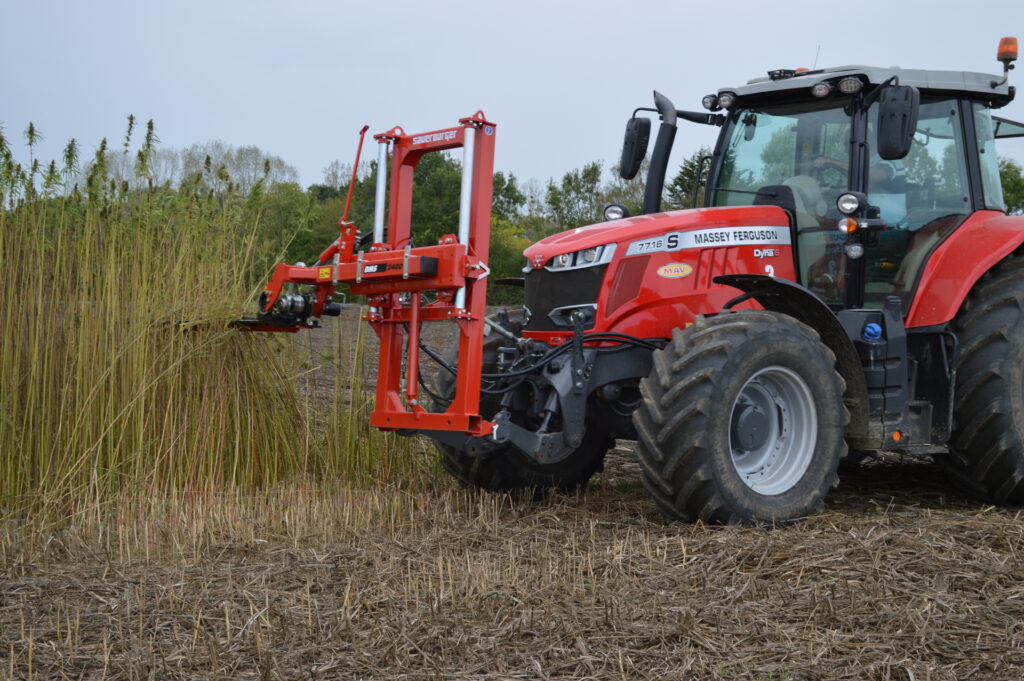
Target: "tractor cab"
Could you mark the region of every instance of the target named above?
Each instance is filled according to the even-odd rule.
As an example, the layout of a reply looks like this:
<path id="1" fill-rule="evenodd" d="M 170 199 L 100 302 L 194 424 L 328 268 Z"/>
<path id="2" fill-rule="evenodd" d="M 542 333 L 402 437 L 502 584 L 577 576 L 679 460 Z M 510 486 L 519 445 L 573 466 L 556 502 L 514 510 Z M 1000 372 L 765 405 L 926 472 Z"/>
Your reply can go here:
<path id="1" fill-rule="evenodd" d="M 933 248 L 976 210 L 1005 211 L 994 144 L 996 136 L 1024 135 L 1024 126 L 992 117 L 992 110 L 1011 101 L 1013 90 L 983 74 L 847 66 L 808 72 L 775 71 L 740 88 L 722 90 L 705 98 L 705 107 L 728 111 L 713 159 L 705 200 L 707 206 L 778 205 L 786 209 L 793 222 L 798 282 L 834 308 L 881 308 L 887 297 L 899 297 L 906 312 L 923 266 Z M 841 196 L 853 211 L 844 213 Z"/>

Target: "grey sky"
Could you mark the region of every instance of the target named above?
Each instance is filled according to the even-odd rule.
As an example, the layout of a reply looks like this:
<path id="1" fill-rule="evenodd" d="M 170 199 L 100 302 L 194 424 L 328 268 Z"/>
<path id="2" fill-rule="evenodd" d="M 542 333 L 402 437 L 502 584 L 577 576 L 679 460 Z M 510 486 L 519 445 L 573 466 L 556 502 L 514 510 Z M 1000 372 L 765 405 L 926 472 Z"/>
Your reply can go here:
<path id="1" fill-rule="evenodd" d="M 408 133 L 441 128 L 481 108 L 498 125 L 497 168 L 541 181 L 598 158 L 612 164 L 620 148 L 623 124 L 635 106 L 649 106 L 654 87 L 668 95 L 679 108 L 700 109 L 701 95 L 761 75 L 770 68 L 812 67 L 819 44 L 818 67 L 850 64 L 999 72 L 994 53 L 1001 35 L 1024 35 L 1024 3 L 1019 0 L 943 1 L 783 2 L 566 2 L 525 0 L 494 5 L 468 2 L 396 2 L 221 0 L 162 2 L 4 0 L 0 9 L 0 119 L 9 138 L 18 139 L 30 120 L 47 136 L 38 156 L 56 159 L 68 138 L 76 137 L 90 153 L 105 135 L 114 144 L 123 137 L 127 113 L 155 121 L 163 145 L 179 147 L 216 138 L 235 145 L 254 144 L 296 165 L 304 185 L 321 180 L 321 170 L 334 159 L 352 160 L 358 129 L 367 122 L 376 133 L 401 124 Z M 714 138 L 714 129 L 681 122 L 673 163 Z M 999 114 L 1024 121 L 1024 69 L 1010 73 L 1022 95 Z M 1024 141 L 1008 141 L 999 153 L 1024 161 Z"/>

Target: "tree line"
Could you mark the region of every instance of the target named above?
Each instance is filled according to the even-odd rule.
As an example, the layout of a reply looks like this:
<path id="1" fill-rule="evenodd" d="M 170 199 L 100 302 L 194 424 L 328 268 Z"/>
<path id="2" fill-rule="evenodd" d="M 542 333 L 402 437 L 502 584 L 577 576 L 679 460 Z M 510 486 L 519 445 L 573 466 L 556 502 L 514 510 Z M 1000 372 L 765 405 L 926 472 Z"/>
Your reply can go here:
<path id="1" fill-rule="evenodd" d="M 258 228 L 270 250 L 288 262 L 311 262 L 338 234 L 337 224 L 352 178 L 352 167 L 336 160 L 324 169 L 322 180 L 303 189 L 296 170 L 283 159 L 251 146 L 234 147 L 219 141 L 196 144 L 181 150 L 161 147 L 152 120 L 138 133 L 135 117 L 129 117 L 126 134 L 116 147 L 103 140 L 93 159 L 81 162 L 78 142 L 70 140 L 60 162 L 41 163 L 34 151 L 43 134 L 31 123 L 23 134 L 30 158 L 27 167 L 15 161 L 10 143 L 0 126 L 0 206 L 14 207 L 20 201 L 64 195 L 110 197 L 144 190 L 202 196 L 225 207 L 243 200 L 259 202 Z M 523 248 L 552 233 L 601 221 L 603 208 L 609 202 L 621 203 L 638 215 L 643 201 L 645 168 L 632 180 L 624 180 L 597 160 L 543 182 L 521 180 L 512 173 L 498 171 L 494 175 L 490 264 L 494 278 L 521 276 Z M 442 235 L 456 232 L 462 165 L 450 154 L 436 153 L 424 155 L 415 172 L 412 211 L 413 238 L 417 245 L 435 244 Z M 693 188 L 702 159 L 711 152 L 703 147 L 684 159 L 666 184 L 663 200 L 664 209 L 686 208 L 694 204 Z M 365 232 L 371 229 L 377 171 L 376 160 L 362 164 L 355 175 L 350 219 Z M 1000 158 L 1000 171 L 1009 212 L 1024 211 L 1024 174 L 1018 162 Z M 510 302 L 517 294 L 511 287 L 491 286 L 492 302 Z M 696 206 L 703 201 L 703 189 L 697 189 Z"/>

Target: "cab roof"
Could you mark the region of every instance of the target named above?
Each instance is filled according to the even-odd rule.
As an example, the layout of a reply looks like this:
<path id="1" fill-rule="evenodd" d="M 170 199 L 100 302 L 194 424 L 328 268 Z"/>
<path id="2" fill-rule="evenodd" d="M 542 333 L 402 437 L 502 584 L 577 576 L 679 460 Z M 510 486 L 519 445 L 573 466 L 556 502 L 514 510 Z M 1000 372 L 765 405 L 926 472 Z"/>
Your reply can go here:
<path id="1" fill-rule="evenodd" d="M 737 88 L 721 88 L 719 92 L 734 92 L 740 97 L 769 95 L 801 90 L 809 91 L 813 85 L 823 80 L 838 80 L 848 76 L 859 76 L 869 85 L 879 85 L 895 75 L 900 85 L 910 85 L 923 90 L 959 93 L 987 100 L 995 107 L 1001 107 L 1014 99 L 1014 87 L 1006 83 L 993 87 L 993 83 L 997 83 L 1003 80 L 1002 76 L 972 72 L 905 69 L 894 67 L 887 68 L 859 65 L 842 66 L 801 72 L 782 69 L 770 72 L 768 76 L 756 78 Z"/>

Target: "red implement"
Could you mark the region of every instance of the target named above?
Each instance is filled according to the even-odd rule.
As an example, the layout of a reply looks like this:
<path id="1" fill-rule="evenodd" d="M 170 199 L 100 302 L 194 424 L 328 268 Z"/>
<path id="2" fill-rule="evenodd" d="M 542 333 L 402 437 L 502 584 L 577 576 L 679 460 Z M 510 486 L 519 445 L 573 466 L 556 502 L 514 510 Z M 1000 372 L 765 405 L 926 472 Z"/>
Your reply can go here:
<path id="1" fill-rule="evenodd" d="M 493 424 L 479 417 L 479 409 L 489 245 L 495 127 L 480 111 L 459 121 L 458 126 L 420 134 L 406 134 L 399 126 L 374 137 L 380 146 L 378 168 L 386 167 L 390 149 L 390 189 L 386 225 L 383 214 L 386 173 L 379 174 L 373 242 L 368 252 L 358 251 L 358 230 L 345 216 L 339 221 L 340 237 L 322 253 L 315 266 L 277 264 L 271 281 L 261 295 L 259 318 L 239 321 L 239 327 L 257 331 L 294 331 L 316 325 L 308 320 L 339 311 L 331 299 L 338 284 L 348 284 L 350 294 L 366 296 L 370 311 L 365 318 L 381 339 L 376 404 L 370 423 L 387 430 L 454 431 L 475 435 L 490 434 Z M 411 213 L 414 171 L 424 154 L 459 148 L 464 150 L 459 222 L 455 233 L 443 236 L 436 245 L 412 247 Z M 443 413 L 430 413 L 419 403 L 419 341 L 422 322 L 454 322 L 459 329 L 458 373 L 453 400 Z M 421 297 L 424 291 L 433 291 L 436 299 L 423 305 Z"/>

